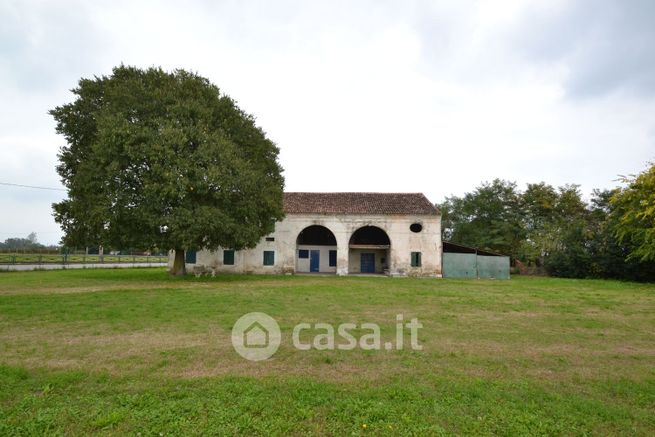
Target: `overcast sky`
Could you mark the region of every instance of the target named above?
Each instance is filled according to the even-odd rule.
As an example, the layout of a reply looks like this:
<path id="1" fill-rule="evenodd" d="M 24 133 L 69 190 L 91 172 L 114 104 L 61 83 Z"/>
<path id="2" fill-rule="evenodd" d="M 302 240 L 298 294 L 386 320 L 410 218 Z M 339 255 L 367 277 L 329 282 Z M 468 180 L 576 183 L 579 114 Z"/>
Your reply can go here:
<path id="1" fill-rule="evenodd" d="M 520 183 L 545 181 L 556 186 L 577 182 L 587 196 L 593 188 L 615 187 L 617 175 L 641 172 L 655 154 L 655 0 L 526 1 L 223 1 L 21 1 L 0 0 L 0 182 L 61 188 L 55 169 L 58 149 L 63 143 L 47 110 L 72 100 L 70 91 L 81 77 L 108 74 L 116 64 L 190 69 L 210 79 L 240 104 L 280 147 L 287 191 L 363 191 L 424 192 L 433 203 L 474 189 L 481 182 L 498 177 Z M 51 217 L 51 203 L 63 198 L 65 192 L 0 187 L 0 240 L 36 231 L 41 242 L 56 243 L 62 235 Z"/>

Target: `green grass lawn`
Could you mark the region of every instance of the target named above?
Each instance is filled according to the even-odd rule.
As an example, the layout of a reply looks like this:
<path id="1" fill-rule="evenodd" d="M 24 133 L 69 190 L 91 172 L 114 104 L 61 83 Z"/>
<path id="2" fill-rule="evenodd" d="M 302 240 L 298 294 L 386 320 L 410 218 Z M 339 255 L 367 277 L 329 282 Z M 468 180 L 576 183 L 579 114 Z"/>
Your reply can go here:
<path id="1" fill-rule="evenodd" d="M 505 281 L 296 276 L 223 276 L 215 278 L 169 278 L 163 269 L 125 269 L 0 273 L 0 435 L 246 435 L 448 435 L 452 434 L 547 435 L 655 435 L 655 285 L 606 281 L 520 278 Z M 423 350 L 298 351 L 291 344 L 291 332 L 296 323 L 374 322 L 381 326 L 383 341 L 395 339 L 395 314 L 418 318 L 425 327 L 418 334 Z M 284 333 L 281 347 L 271 359 L 260 362 L 245 361 L 231 348 L 231 327 L 242 314 L 259 310 L 276 318 Z"/>

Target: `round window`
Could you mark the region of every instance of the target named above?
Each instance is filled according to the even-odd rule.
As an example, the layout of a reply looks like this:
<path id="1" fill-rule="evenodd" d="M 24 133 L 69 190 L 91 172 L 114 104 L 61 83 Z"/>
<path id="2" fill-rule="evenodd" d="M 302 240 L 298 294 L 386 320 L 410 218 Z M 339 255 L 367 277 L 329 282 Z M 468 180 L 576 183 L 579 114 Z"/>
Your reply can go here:
<path id="1" fill-rule="evenodd" d="M 423 228 L 422 224 L 418 223 L 414 223 L 410 225 L 410 229 L 412 232 L 417 233 L 421 232 Z"/>

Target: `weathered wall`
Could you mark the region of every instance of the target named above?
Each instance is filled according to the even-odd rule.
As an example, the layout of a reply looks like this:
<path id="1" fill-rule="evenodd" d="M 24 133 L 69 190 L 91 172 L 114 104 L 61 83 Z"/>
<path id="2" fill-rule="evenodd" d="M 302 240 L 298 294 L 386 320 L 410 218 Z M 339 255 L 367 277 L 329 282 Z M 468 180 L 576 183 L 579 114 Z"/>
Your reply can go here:
<path id="1" fill-rule="evenodd" d="M 440 215 L 392 215 L 380 216 L 348 215 L 332 216 L 292 214 L 276 224 L 275 231 L 268 237 L 273 237 L 275 241 L 262 241 L 253 249 L 237 251 L 235 255 L 235 266 L 224 266 L 222 250 L 212 252 L 204 250 L 197 253 L 197 264 L 212 267 L 218 271 L 248 273 L 291 273 L 297 271 L 297 236 L 305 228 L 312 225 L 321 225 L 331 230 L 337 240 L 337 266 L 335 270 L 337 274 L 344 275 L 350 273 L 349 251 L 349 239 L 355 231 L 364 226 L 377 226 L 385 231 L 391 241 L 387 262 L 391 275 L 441 276 L 441 261 L 441 228 Z M 275 250 L 275 266 L 263 266 L 263 250 Z M 411 255 L 413 251 L 422 253 L 422 267 L 411 267 Z M 421 223 L 424 229 L 419 233 L 412 233 L 409 228 L 412 223 Z M 328 251 L 321 252 L 321 264 L 328 262 Z"/>
<path id="2" fill-rule="evenodd" d="M 336 273 L 336 266 L 329 266 L 329 254 L 330 250 L 336 250 L 338 246 L 325 246 L 303 245 L 298 245 L 298 250 L 319 250 L 319 272 L 326 273 Z M 299 259 L 296 252 L 296 272 L 305 273 L 310 272 L 310 258 L 304 259 Z"/>
<path id="3" fill-rule="evenodd" d="M 384 269 L 388 267 L 389 263 L 387 250 L 375 249 L 351 249 L 349 259 L 349 273 L 361 273 L 361 253 L 375 253 L 375 273 L 383 273 Z M 382 260 L 384 259 L 384 266 Z"/>
<path id="4" fill-rule="evenodd" d="M 443 277 L 450 278 L 477 278 L 477 255 L 474 253 L 443 253 Z"/>

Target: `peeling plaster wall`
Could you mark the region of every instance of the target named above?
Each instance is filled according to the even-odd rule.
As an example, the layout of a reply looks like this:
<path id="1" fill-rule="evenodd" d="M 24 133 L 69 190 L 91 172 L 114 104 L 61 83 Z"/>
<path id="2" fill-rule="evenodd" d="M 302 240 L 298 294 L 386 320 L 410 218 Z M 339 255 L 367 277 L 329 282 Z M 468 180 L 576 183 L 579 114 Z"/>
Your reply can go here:
<path id="1" fill-rule="evenodd" d="M 441 277 L 442 267 L 441 217 L 436 215 L 344 215 L 334 216 L 291 214 L 276 224 L 275 231 L 268 237 L 273 237 L 275 241 L 267 241 L 264 237 L 254 249 L 235 251 L 235 265 L 223 265 L 223 251 L 197 251 L 196 265 L 211 267 L 220 272 L 257 273 L 293 273 L 297 271 L 297 236 L 305 228 L 312 225 L 324 226 L 331 230 L 337 241 L 337 260 L 336 273 L 341 276 L 352 272 L 350 266 L 355 264 L 359 271 L 359 251 L 349 250 L 349 239 L 355 231 L 364 226 L 376 226 L 384 230 L 389 237 L 391 244 L 386 262 L 390 275 L 429 276 Z M 275 262 L 273 266 L 263 266 L 263 253 L 267 249 L 275 252 Z M 411 252 L 422 252 L 422 267 L 411 267 Z M 414 223 L 420 223 L 424 229 L 418 233 L 410 232 L 410 225 Z M 328 262 L 328 252 L 322 250 L 320 264 L 323 271 L 323 264 Z M 351 251 L 357 259 L 349 260 Z M 376 269 L 379 260 L 376 255 Z M 324 250 L 328 246 L 318 246 Z"/>

